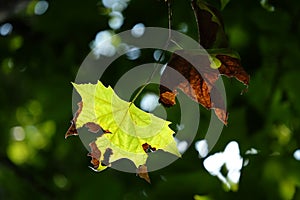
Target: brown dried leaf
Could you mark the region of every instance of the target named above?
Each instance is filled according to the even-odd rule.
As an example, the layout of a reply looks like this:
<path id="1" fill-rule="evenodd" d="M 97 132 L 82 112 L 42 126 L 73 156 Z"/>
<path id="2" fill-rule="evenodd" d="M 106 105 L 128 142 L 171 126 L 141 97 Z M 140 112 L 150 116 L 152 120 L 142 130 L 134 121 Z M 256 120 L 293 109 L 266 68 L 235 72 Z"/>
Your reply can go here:
<path id="1" fill-rule="evenodd" d="M 192 0 L 192 8 L 193 8 L 197 24 L 198 31 L 199 35 L 199 42 L 205 49 L 212 48 L 224 48 L 228 47 L 228 43 L 227 38 L 225 34 L 223 21 L 220 12 L 214 7 L 202 0 Z"/>
<path id="2" fill-rule="evenodd" d="M 250 80 L 250 76 L 247 73 L 243 68 L 239 59 L 231 57 L 227 55 L 216 55 L 216 59 L 217 58 L 220 60 L 222 64 L 220 68 L 219 67 L 219 71 L 221 74 L 231 78 L 233 77 L 235 78 L 244 84 L 248 86 Z"/>
<path id="3" fill-rule="evenodd" d="M 214 109 L 215 113 L 221 121 L 225 124 L 227 124 L 227 114 L 222 96 L 214 85 L 218 78 L 219 74 L 218 70 L 210 68 L 210 60 L 208 55 L 200 54 L 192 54 L 189 52 L 182 50 L 174 53 L 173 54 L 168 64 L 168 66 L 164 72 L 161 78 L 160 95 L 160 102 L 167 106 L 173 106 L 175 103 L 175 98 L 177 93 L 176 89 L 178 88 L 181 90 L 193 100 L 197 102 L 207 109 Z M 179 54 L 187 58 L 194 63 L 197 63 L 197 66 L 194 66 L 178 55 Z"/>

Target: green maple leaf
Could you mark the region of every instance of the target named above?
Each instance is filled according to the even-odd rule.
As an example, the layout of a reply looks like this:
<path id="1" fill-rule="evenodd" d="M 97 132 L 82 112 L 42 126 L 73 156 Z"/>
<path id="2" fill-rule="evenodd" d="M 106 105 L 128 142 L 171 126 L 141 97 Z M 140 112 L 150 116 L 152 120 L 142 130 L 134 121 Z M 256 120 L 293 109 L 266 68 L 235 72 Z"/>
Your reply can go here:
<path id="1" fill-rule="evenodd" d="M 76 127 L 77 129 L 89 123 L 93 123 L 100 126 L 105 132 L 94 142 L 100 152 L 96 159 L 101 162 L 104 161 L 104 153 L 109 150 L 110 154 L 108 164 L 123 158 L 127 158 L 133 162 L 137 168 L 143 165 L 145 165 L 148 155 L 143 146 L 143 145 L 147 144 L 153 149 L 160 149 L 180 157 L 173 135 L 173 131 L 169 127 L 170 122 L 157 117 L 152 114 L 143 111 L 136 107 L 133 103 L 124 101 L 117 96 L 111 87 L 105 87 L 99 80 L 97 84 L 77 84 L 73 83 L 74 87 L 80 95 L 82 99 L 82 109 L 78 114 L 76 120 Z M 101 171 L 107 167 L 100 165 L 99 163 L 97 170 Z"/>

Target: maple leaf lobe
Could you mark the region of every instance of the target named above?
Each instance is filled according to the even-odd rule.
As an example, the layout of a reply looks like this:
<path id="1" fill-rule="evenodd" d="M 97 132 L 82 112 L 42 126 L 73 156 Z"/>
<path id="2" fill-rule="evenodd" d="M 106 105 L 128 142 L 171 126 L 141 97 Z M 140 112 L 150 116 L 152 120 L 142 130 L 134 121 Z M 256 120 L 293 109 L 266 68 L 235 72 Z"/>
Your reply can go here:
<path id="1" fill-rule="evenodd" d="M 65 138 L 68 138 L 70 136 L 77 136 L 78 134 L 78 132 L 76 126 L 76 122 L 79 115 L 81 113 L 83 104 L 82 101 L 77 104 L 78 105 L 78 109 L 75 114 L 72 120 L 71 119 L 71 124 L 65 135 Z"/>
<path id="2" fill-rule="evenodd" d="M 71 120 L 71 124 L 65 135 L 65 139 L 69 137 L 70 136 L 77 136 L 78 134 L 78 130 L 77 132 L 76 126 L 74 120 Z"/>

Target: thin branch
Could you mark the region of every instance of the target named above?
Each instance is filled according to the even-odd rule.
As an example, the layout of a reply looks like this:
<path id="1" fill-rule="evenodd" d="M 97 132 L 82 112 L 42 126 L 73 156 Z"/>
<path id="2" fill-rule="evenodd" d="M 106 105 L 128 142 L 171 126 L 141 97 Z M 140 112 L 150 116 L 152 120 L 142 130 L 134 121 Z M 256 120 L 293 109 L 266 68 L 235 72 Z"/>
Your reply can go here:
<path id="1" fill-rule="evenodd" d="M 162 60 L 163 56 L 165 55 L 165 51 L 163 51 L 160 56 L 157 62 L 156 63 L 155 62 L 154 69 L 151 74 L 147 80 L 139 90 L 135 96 L 134 97 L 132 101 L 131 101 L 129 106 L 131 106 L 138 97 L 146 87 L 148 85 L 149 85 L 155 74 L 159 66 L 159 64 Z M 173 0 L 166 0 L 168 7 L 168 25 L 169 35 L 165 45 L 164 48 L 166 50 L 170 43 L 170 41 L 174 43 L 174 42 L 172 39 L 171 41 L 172 23 L 172 12 L 171 1 Z M 177 43 L 176 44 L 177 46 Z"/>

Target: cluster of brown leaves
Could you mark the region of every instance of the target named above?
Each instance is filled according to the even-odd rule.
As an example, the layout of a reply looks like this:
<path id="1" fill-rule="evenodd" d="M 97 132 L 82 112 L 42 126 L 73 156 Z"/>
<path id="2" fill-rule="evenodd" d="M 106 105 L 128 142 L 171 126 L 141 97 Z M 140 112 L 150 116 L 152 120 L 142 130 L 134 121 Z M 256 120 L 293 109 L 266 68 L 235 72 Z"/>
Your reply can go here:
<path id="1" fill-rule="evenodd" d="M 212 68 L 211 55 L 201 53 L 197 54 L 194 52 L 183 50 L 177 51 L 173 53 L 166 69 L 161 77 L 160 96 L 160 102 L 166 106 L 172 106 L 176 103 L 175 98 L 177 94 L 176 89 L 180 89 L 193 100 L 197 102 L 207 109 L 213 109 L 218 118 L 226 125 L 228 116 L 223 98 L 220 92 L 215 86 L 215 84 L 221 74 L 231 78 L 233 77 L 248 86 L 250 78 L 243 68 L 239 59 L 229 53 L 225 53 L 224 48 L 228 47 L 227 41 L 221 16 L 217 9 L 200 0 L 193 0 L 192 5 L 197 21 L 199 33 L 199 42 L 206 50 L 219 48 L 219 53 L 215 49 L 213 57 L 218 60 L 220 64 L 217 69 Z"/>

